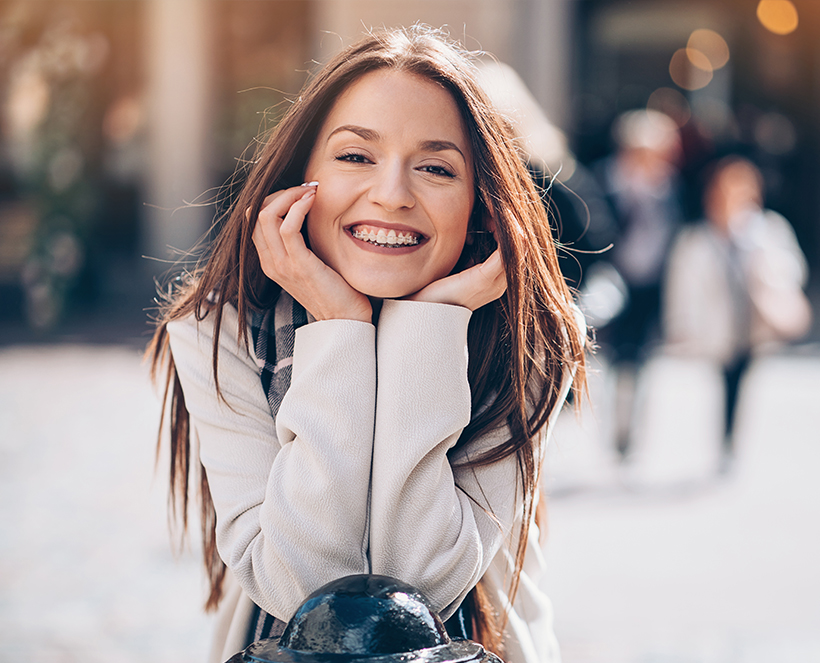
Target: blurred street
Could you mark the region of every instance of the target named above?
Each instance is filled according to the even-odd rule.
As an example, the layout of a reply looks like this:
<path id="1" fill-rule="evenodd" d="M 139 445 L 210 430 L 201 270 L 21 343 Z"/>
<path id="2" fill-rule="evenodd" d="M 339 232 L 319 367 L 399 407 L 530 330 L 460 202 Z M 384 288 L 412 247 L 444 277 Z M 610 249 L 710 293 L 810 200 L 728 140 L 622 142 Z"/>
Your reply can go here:
<path id="1" fill-rule="evenodd" d="M 619 469 L 606 445 L 607 402 L 601 388 L 606 375 L 601 365 L 591 384 L 597 419 L 586 413 L 579 424 L 571 412 L 564 412 L 549 455 L 547 486 L 551 486 L 547 589 L 554 603 L 557 633 L 566 663 L 749 663 L 783 661 L 806 663 L 820 661 L 820 486 L 815 475 L 820 464 L 820 356 L 810 353 L 767 357 L 754 364 L 742 389 L 737 461 L 726 476 L 717 475 L 720 422 L 720 379 L 708 367 L 690 361 L 661 356 L 648 364 L 641 390 L 644 409 L 633 458 Z"/>
<path id="2" fill-rule="evenodd" d="M 45 663 L 199 663 L 205 659 L 209 637 L 209 621 L 198 611 L 205 594 L 198 554 L 187 550 L 175 558 L 170 545 L 165 513 L 165 487 L 161 470 L 154 474 L 154 445 L 158 422 L 159 405 L 136 347 L 112 346 L 56 345 L 0 348 L 0 603 L 0 660 Z M 197 532 L 194 528 L 190 546 L 196 550 Z"/>
<path id="3" fill-rule="evenodd" d="M 742 419 L 737 463 L 725 477 L 715 474 L 717 445 L 714 377 L 705 367 L 663 356 L 649 363 L 642 390 L 647 413 L 630 463 L 618 468 L 608 445 L 605 365 L 600 362 L 592 387 L 596 415 L 563 413 L 549 456 L 550 523 L 547 586 L 555 607 L 557 631 L 566 663 L 804 663 L 820 661 L 820 485 L 815 476 L 820 463 L 820 356 L 810 350 L 760 360 L 751 370 L 741 398 Z M 193 533 L 190 549 L 175 559 L 166 532 L 163 472 L 153 473 L 158 404 L 136 346 L 20 346 L 0 348 L 0 642 L 0 662 L 61 663 L 191 663 L 203 661 L 210 635 L 210 621 L 198 611 L 204 590 Z"/>

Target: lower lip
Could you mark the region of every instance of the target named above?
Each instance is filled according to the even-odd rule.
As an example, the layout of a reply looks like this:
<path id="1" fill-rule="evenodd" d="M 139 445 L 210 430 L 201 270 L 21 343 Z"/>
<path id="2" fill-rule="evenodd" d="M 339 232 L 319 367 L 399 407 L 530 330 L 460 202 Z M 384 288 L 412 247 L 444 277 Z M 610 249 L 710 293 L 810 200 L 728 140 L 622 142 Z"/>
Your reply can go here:
<path id="1" fill-rule="evenodd" d="M 422 239 L 418 244 L 401 246 L 390 245 L 384 246 L 377 245 L 354 237 L 350 230 L 346 233 L 358 247 L 371 252 L 387 255 L 403 255 L 414 252 L 422 247 L 426 240 Z"/>

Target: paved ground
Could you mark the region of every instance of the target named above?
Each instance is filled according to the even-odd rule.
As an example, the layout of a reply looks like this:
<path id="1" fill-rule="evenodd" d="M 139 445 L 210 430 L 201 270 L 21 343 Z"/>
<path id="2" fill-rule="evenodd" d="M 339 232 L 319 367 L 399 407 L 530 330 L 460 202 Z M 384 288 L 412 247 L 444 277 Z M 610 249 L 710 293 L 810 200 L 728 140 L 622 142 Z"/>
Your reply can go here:
<path id="1" fill-rule="evenodd" d="M 548 550 L 550 574 L 546 585 L 554 602 L 557 632 L 566 663 L 817 663 L 820 659 L 820 409 L 820 358 L 810 354 L 764 359 L 752 367 L 741 394 L 738 462 L 729 476 L 716 477 L 720 382 L 707 366 L 660 357 L 648 367 L 642 386 L 645 416 L 634 457 L 627 468 L 618 468 L 610 452 L 605 369 L 593 384 L 597 418 L 565 416 L 557 430 L 549 468 L 553 493 Z"/>
<path id="2" fill-rule="evenodd" d="M 594 414 L 562 415 L 549 459 L 551 506 L 548 589 L 553 597 L 565 663 L 814 663 L 820 660 L 820 460 L 820 356 L 809 354 L 767 359 L 754 366 L 743 393 L 740 460 L 729 477 L 715 478 L 716 385 L 710 372 L 699 365 L 662 358 L 649 366 L 643 386 L 646 414 L 631 466 L 619 469 L 610 452 L 605 366 L 593 384 Z M 195 550 L 174 558 L 169 547 L 164 512 L 164 484 L 154 477 L 153 443 L 159 406 L 134 346 L 0 346 L 0 662 L 57 663 L 200 663 L 207 648 L 210 623 L 197 609 L 205 593 Z"/>
<path id="3" fill-rule="evenodd" d="M 136 348 L 59 345 L 48 347 L 13 347 L 0 350 L 0 644 L 0 661 L 43 663 L 198 663 L 204 660 L 210 624 L 196 609 L 205 595 L 196 555 L 189 551 L 175 558 L 171 551 L 165 519 L 163 482 L 154 477 L 154 443 L 159 406 Z"/>

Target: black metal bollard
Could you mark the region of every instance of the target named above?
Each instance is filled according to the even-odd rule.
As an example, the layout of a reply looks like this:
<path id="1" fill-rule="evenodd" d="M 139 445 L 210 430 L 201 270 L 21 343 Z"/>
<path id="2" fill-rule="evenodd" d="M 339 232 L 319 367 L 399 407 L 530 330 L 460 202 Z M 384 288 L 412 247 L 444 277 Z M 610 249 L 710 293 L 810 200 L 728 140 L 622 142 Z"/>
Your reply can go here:
<path id="1" fill-rule="evenodd" d="M 407 663 L 504 663 L 474 641 L 450 638 L 441 620 L 418 590 L 407 584 L 389 577 L 374 575 L 352 575 L 329 583 L 310 595 L 299 608 L 280 637 L 257 641 L 231 658 L 227 663 Z"/>

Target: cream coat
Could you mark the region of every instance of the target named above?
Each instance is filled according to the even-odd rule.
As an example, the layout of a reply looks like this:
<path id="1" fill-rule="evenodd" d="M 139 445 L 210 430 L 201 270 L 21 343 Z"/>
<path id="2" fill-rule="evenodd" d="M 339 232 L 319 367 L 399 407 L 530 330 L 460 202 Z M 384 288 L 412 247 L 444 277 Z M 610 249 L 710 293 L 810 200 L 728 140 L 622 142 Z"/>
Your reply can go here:
<path id="1" fill-rule="evenodd" d="M 802 290 L 807 280 L 807 265 L 790 225 L 777 213 L 767 210 L 754 212 L 743 226 L 743 234 L 733 238 L 747 285 L 748 320 L 737 319 L 735 301 L 739 295 L 733 291 L 727 273 L 729 242 L 705 222 L 682 231 L 670 256 L 664 292 L 664 322 L 666 339 L 673 351 L 705 358 L 721 364 L 729 364 L 736 356 L 772 343 L 797 339 L 808 331 L 811 321 L 810 305 Z"/>
<path id="2" fill-rule="evenodd" d="M 168 324 L 171 346 L 216 507 L 218 550 L 229 568 L 228 591 L 220 610 L 210 662 L 222 663 L 244 646 L 253 603 L 286 622 L 307 595 L 330 580 L 349 574 L 372 573 L 393 576 L 419 587 L 446 620 L 474 584 L 486 574 L 496 607 L 504 610 L 522 513 L 515 458 L 465 471 L 448 462 L 447 453 L 472 415 L 467 376 L 467 327 L 471 313 L 465 308 L 437 304 L 385 300 L 378 325 L 342 320 L 313 322 L 296 331 L 292 381 L 274 423 L 259 377 L 261 361 L 237 339 L 237 313 L 226 306 L 220 338 L 219 381 L 225 400 L 216 396 L 210 360 L 214 327 L 210 318 L 198 324 L 191 318 Z M 560 660 L 553 634 L 550 603 L 537 586 L 545 563 L 533 522 L 520 586 L 506 630 L 506 663 L 541 663 Z M 460 455 L 464 458 L 496 443 L 502 433 L 486 436 Z"/>

